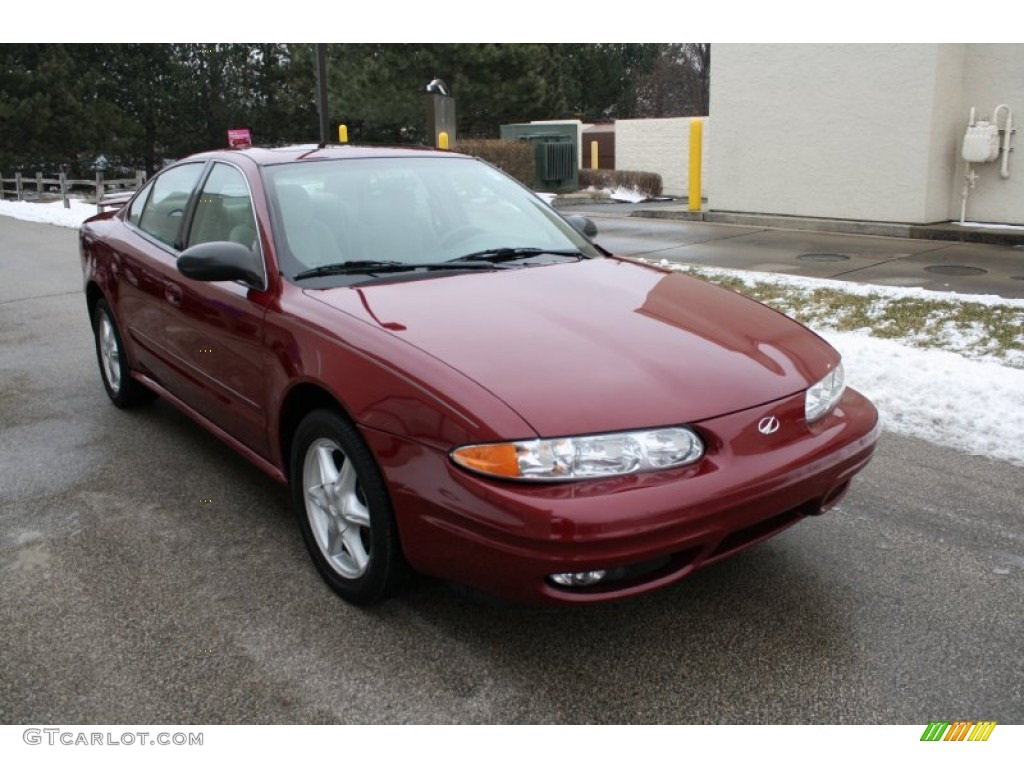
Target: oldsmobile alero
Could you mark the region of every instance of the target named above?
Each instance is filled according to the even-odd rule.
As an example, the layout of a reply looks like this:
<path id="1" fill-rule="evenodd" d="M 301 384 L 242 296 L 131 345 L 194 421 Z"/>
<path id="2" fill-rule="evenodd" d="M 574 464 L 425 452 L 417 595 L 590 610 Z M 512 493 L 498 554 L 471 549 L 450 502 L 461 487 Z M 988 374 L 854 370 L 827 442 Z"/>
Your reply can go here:
<path id="1" fill-rule="evenodd" d="M 520 184 L 478 159 L 429 149 L 306 147 L 215 151 L 186 158 L 154 176 L 123 208 L 88 219 L 79 232 L 85 291 L 103 386 L 118 408 L 161 396 L 291 490 L 297 519 L 312 560 L 327 583 L 346 600 L 367 605 L 397 592 L 413 570 L 519 601 L 578 603 L 620 598 L 667 585 L 833 506 L 871 457 L 878 434 L 877 413 L 868 400 L 845 385 L 840 356 L 824 340 L 789 318 L 724 288 L 615 256 L 594 244 L 589 220 L 562 216 Z"/>

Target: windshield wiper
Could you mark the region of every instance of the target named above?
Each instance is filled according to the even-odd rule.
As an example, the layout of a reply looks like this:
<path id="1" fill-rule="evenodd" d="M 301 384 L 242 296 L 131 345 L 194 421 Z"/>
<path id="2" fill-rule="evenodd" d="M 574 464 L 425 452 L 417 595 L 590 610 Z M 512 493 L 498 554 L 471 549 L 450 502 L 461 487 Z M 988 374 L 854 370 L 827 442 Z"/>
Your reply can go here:
<path id="1" fill-rule="evenodd" d="M 574 257 L 578 260 L 586 258 L 581 252 L 575 249 L 549 249 L 533 247 L 521 247 L 517 248 L 505 247 L 484 250 L 472 253 L 453 259 L 448 263 L 484 262 L 495 263 L 532 257 L 538 255 L 549 255 Z"/>
<path id="2" fill-rule="evenodd" d="M 422 269 L 429 270 L 449 270 L 481 268 L 486 269 L 496 268 L 493 264 L 459 263 L 447 262 L 425 263 L 410 263 L 396 261 L 354 260 L 323 265 L 297 273 L 293 279 L 300 280 L 310 278 L 335 275 L 382 273 L 413 271 Z"/>

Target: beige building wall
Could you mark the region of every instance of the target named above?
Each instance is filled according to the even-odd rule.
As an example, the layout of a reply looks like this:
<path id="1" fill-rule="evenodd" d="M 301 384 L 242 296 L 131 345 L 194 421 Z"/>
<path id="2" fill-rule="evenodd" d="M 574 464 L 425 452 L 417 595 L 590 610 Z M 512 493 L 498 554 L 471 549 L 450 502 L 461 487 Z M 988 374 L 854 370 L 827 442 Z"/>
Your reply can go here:
<path id="1" fill-rule="evenodd" d="M 713 47 L 710 112 L 716 127 L 709 154 L 716 181 L 708 199 L 711 210 L 735 211 L 860 220 L 925 223 L 958 218 L 963 167 L 958 155 L 971 104 L 976 102 L 980 113 L 990 113 L 997 103 L 1007 102 L 1024 118 L 1024 45 L 954 44 L 733 45 L 718 44 Z M 1011 153 L 1009 182 L 999 179 L 997 164 L 974 166 L 981 177 L 967 204 L 969 220 L 1024 224 L 1024 162 L 1017 167 Z"/>
<path id="2" fill-rule="evenodd" d="M 691 117 L 617 120 L 615 124 L 616 169 L 655 172 L 661 174 L 664 194 L 681 197 L 689 194 L 689 148 Z M 704 116 L 702 134 L 702 194 L 705 198 L 709 195 L 710 161 L 708 119 Z"/>

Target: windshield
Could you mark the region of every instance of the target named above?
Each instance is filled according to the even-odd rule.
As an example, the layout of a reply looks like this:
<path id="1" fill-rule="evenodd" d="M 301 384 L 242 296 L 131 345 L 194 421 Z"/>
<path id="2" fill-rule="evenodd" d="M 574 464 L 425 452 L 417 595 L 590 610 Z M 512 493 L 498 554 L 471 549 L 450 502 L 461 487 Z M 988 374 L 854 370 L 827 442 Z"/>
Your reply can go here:
<path id="1" fill-rule="evenodd" d="M 266 184 L 276 220 L 275 239 L 283 271 L 290 279 L 316 271 L 326 274 L 328 265 L 406 265 L 436 265 L 470 256 L 477 260 L 494 250 L 496 260 L 565 260 L 565 255 L 596 257 L 599 251 L 537 196 L 493 167 L 469 157 L 426 157 L 370 158 L 312 161 L 271 166 L 266 169 Z M 422 273 L 436 275 L 443 270 L 434 269 Z"/>

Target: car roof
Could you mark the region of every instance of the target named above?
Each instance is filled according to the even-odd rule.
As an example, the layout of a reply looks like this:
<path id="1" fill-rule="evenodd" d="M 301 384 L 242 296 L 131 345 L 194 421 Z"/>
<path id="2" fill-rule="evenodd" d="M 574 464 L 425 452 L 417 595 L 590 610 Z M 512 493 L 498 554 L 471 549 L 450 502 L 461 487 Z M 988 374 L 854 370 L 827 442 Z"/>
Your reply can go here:
<path id="1" fill-rule="evenodd" d="M 426 147 L 412 147 L 349 145 L 328 145 L 306 144 L 280 147 L 251 147 L 214 150 L 193 155 L 190 159 L 228 159 L 243 156 L 260 166 L 265 166 L 285 163 L 339 159 L 387 158 L 406 157 L 468 157 L 460 154 Z"/>

